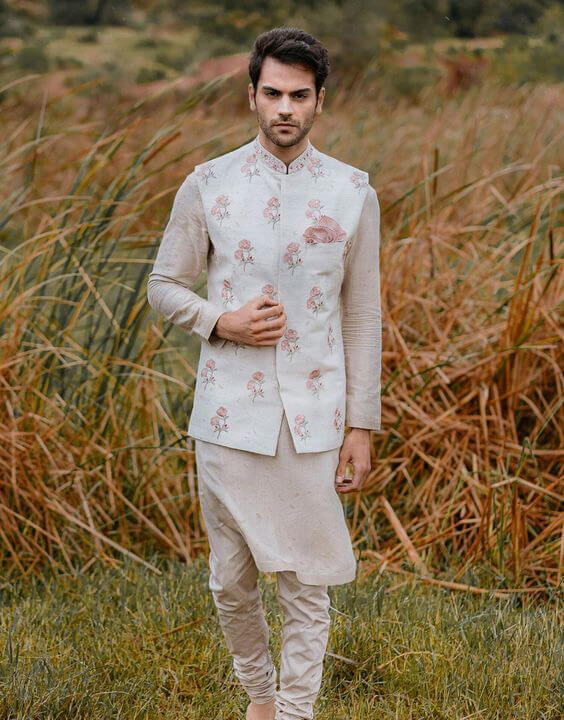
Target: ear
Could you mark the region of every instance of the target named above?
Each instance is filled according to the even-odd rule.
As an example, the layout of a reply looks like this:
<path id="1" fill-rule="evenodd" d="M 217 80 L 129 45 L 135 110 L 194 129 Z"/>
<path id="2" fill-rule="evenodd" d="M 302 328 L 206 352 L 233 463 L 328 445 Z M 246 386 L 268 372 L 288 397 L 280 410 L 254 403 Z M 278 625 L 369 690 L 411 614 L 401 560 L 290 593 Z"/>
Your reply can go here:
<path id="1" fill-rule="evenodd" d="M 325 95 L 325 88 L 324 86 L 320 89 L 319 93 L 315 112 L 320 115 L 322 111 L 323 102 Z"/>
<path id="2" fill-rule="evenodd" d="M 248 82 L 248 86 L 249 106 L 252 111 L 256 111 L 256 108 L 254 88 L 252 82 Z"/>

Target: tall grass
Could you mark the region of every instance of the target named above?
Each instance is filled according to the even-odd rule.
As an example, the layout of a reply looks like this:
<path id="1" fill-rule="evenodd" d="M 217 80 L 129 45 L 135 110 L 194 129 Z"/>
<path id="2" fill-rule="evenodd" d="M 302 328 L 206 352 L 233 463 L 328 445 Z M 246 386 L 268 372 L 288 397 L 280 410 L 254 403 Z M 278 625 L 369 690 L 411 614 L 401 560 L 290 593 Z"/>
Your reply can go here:
<path id="1" fill-rule="evenodd" d="M 564 563 L 563 446 L 562 240 L 557 225 L 563 185 L 558 153 L 562 136 L 561 87 L 544 85 L 501 88 L 490 83 L 447 97 L 436 88 L 427 88 L 416 102 L 386 99 L 372 67 L 351 86 L 337 91 L 313 130 L 312 141 L 320 149 L 369 171 L 382 209 L 383 432 L 373 436 L 373 467 L 363 493 L 342 497 L 363 576 L 382 568 L 452 587 L 471 585 L 547 596 L 560 585 Z M 225 76 L 180 98 L 172 89 L 131 106 L 115 106 L 100 95 L 80 96 L 75 87 L 51 99 L 41 91 L 45 80 L 32 76 L 2 90 L 3 140 L 0 149 L 0 535 L 2 573 L 37 574 L 43 565 L 79 573 L 98 561 L 115 566 L 127 556 L 160 572 L 147 558 L 156 550 L 189 562 L 205 550 L 206 540 L 198 505 L 197 472 L 187 432 L 199 346 L 194 338 L 150 313 L 145 294 L 147 276 L 177 187 L 195 163 L 247 142 L 257 131 L 245 102 L 245 78 Z"/>

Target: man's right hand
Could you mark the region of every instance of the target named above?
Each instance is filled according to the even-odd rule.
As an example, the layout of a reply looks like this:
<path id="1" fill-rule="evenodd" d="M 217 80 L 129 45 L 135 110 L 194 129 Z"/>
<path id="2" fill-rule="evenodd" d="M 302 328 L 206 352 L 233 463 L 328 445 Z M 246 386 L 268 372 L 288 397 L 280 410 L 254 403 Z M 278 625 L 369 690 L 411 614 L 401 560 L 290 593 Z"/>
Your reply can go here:
<path id="1" fill-rule="evenodd" d="M 222 313 L 215 326 L 215 334 L 224 339 L 253 346 L 276 345 L 286 330 L 286 315 L 282 304 L 277 302 L 268 295 L 263 294 L 252 299 L 235 311 Z"/>

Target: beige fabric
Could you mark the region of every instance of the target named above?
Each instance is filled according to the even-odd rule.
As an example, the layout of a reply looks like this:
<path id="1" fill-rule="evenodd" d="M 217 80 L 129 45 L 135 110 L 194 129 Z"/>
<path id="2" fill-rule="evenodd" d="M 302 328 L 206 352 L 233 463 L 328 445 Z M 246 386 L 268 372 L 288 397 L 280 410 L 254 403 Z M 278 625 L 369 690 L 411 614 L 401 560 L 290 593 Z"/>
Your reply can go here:
<path id="1" fill-rule="evenodd" d="M 209 565 L 210 569 L 209 584 L 235 673 L 251 700 L 260 704 L 275 698 L 276 720 L 313 719 L 313 707 L 321 686 L 324 657 L 330 629 L 329 600 L 326 584 L 303 583 L 292 570 L 280 570 L 282 566 L 290 567 L 291 555 L 278 562 L 264 547 L 259 554 L 259 566 L 279 569 L 276 576 L 278 600 L 283 614 L 283 635 L 279 678 L 281 687 L 277 690 L 277 674 L 269 649 L 270 631 L 264 615 L 257 583 L 258 568 L 248 543 L 256 550 L 259 537 L 255 527 L 245 526 L 247 538 L 242 534 L 238 523 L 227 507 L 232 507 L 240 517 L 232 490 L 217 484 L 218 465 L 213 464 L 209 476 L 206 452 L 225 451 L 231 458 L 236 455 L 261 456 L 196 440 L 200 465 L 198 489 L 201 507 L 209 539 L 210 548 Z M 263 496 L 260 491 L 256 501 L 252 502 L 252 490 L 281 480 L 289 486 L 282 503 L 282 510 L 289 504 L 289 499 L 299 501 L 300 497 L 291 497 L 292 487 L 287 477 L 279 478 L 262 475 L 257 479 L 243 461 L 237 467 L 228 466 L 231 484 L 245 483 L 251 502 L 247 509 L 250 518 L 259 510 L 265 515 L 269 508 L 258 504 Z M 284 441 L 280 449 L 285 451 L 291 442 L 286 425 L 283 429 Z M 283 524 L 276 513 L 273 518 L 276 535 L 280 532 Z M 336 517 L 337 535 L 342 526 L 342 518 Z M 313 455 L 300 458 L 316 461 Z M 332 451 L 318 454 L 331 455 Z M 307 536 L 306 528 L 301 535 Z M 320 504 L 324 504 L 322 494 Z"/>
<path id="2" fill-rule="evenodd" d="M 356 562 L 341 500 L 335 489 L 335 476 L 340 449 L 300 454 L 295 452 L 288 424 L 284 415 L 275 456 L 267 456 L 194 439 L 199 483 L 207 507 L 213 510 L 217 523 L 232 523 L 245 539 L 259 570 L 272 572 L 283 570 L 295 571 L 300 582 L 310 584 L 342 584 L 355 580 Z"/>

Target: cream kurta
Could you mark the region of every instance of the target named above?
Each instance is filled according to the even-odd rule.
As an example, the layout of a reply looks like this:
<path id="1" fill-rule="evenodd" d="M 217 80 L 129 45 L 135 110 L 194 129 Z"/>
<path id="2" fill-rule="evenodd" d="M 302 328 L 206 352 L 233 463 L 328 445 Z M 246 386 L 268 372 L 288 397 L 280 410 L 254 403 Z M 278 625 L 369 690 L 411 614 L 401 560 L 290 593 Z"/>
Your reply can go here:
<path id="1" fill-rule="evenodd" d="M 354 580 L 356 565 L 341 503 L 334 487 L 334 476 L 338 461 L 340 443 L 328 450 L 300 452 L 296 439 L 294 417 L 287 418 L 282 409 L 281 422 L 276 431 L 274 447 L 259 447 L 255 452 L 231 446 L 224 436 L 216 441 L 195 436 L 199 483 L 206 524 L 225 528 L 225 515 L 246 539 L 260 570 L 295 570 L 301 582 L 331 585 Z M 352 183 L 358 180 L 365 192 L 354 241 L 347 249 L 340 291 L 341 328 L 346 378 L 346 401 L 344 420 L 347 426 L 380 430 L 380 367 L 381 337 L 379 263 L 379 205 L 375 189 L 366 183 L 366 173 L 352 174 Z M 149 303 L 170 321 L 201 338 L 203 348 L 224 348 L 228 342 L 214 335 L 213 330 L 220 315 L 230 309 L 198 296 L 191 288 L 202 271 L 209 270 L 210 253 L 214 252 L 197 177 L 203 171 L 201 167 L 189 174 L 178 191 L 148 286 Z M 261 146 L 258 155 L 279 170 L 281 162 Z M 308 150 L 290 164 L 290 171 L 304 165 L 303 157 L 312 153 L 309 145 Z M 200 361 L 199 375 L 205 376 L 209 368 Z M 230 363 L 238 363 L 238 352 L 232 352 Z M 274 348 L 266 346 L 253 351 L 272 352 Z M 213 373 L 202 380 L 214 383 Z"/>

